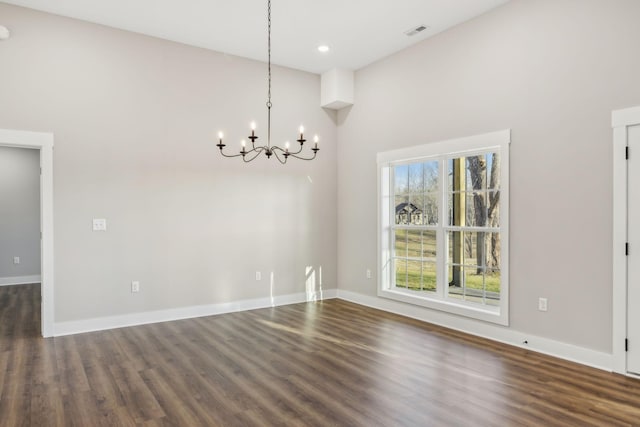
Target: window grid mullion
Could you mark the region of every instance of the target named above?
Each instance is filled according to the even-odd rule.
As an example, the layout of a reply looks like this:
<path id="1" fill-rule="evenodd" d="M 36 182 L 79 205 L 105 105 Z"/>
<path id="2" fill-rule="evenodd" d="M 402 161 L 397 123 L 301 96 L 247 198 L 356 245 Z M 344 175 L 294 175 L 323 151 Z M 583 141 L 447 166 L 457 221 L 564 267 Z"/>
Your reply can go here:
<path id="1" fill-rule="evenodd" d="M 447 202 L 448 180 L 448 173 L 446 156 L 439 159 L 439 185 L 438 187 L 439 197 L 438 216 L 439 214 L 438 228 L 436 232 L 436 275 L 437 279 L 436 284 L 436 292 L 441 299 L 447 297 L 447 269 L 446 264 L 448 251 L 444 228 L 448 221 L 448 207 Z"/>

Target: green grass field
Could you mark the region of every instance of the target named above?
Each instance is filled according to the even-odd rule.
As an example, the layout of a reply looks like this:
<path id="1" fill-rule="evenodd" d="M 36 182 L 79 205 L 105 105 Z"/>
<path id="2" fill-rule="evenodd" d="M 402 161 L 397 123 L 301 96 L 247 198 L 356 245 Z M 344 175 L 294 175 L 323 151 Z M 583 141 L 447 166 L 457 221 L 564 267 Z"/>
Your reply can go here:
<path id="1" fill-rule="evenodd" d="M 400 257 L 418 258 L 423 261 L 396 259 L 396 286 L 417 290 L 436 291 L 436 266 L 435 262 L 436 246 L 436 238 L 435 231 L 405 230 L 395 230 L 395 254 Z M 467 289 L 500 293 L 500 272 L 489 272 L 477 274 L 477 266 L 461 266 L 464 273 L 464 284 Z M 465 259 L 474 261 L 476 255 L 474 245 L 470 244 L 466 247 Z M 452 282 L 452 268 L 450 265 L 447 282 Z M 473 242 L 474 238 L 468 241 Z"/>

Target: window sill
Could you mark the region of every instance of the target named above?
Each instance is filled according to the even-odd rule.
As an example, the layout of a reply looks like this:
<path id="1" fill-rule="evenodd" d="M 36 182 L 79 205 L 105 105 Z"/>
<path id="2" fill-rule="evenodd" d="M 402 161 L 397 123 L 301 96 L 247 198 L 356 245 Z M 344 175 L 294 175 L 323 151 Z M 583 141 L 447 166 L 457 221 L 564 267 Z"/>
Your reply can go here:
<path id="1" fill-rule="evenodd" d="M 508 325 L 508 317 L 500 313 L 500 307 L 480 306 L 475 304 L 452 300 L 444 300 L 435 295 L 431 296 L 427 296 L 422 292 L 408 290 L 392 289 L 383 289 L 378 291 L 378 296 L 406 303 L 446 312 L 475 319 L 506 326 Z"/>

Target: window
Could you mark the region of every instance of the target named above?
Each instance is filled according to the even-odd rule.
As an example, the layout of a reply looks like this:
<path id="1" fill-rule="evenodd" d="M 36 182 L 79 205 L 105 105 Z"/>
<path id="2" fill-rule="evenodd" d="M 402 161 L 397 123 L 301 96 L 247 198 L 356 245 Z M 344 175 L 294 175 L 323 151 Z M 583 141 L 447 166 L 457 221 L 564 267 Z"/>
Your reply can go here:
<path id="1" fill-rule="evenodd" d="M 379 236 L 380 270 L 379 295 L 385 297 L 502 324 L 508 324 L 508 150 L 511 133 L 507 130 L 493 133 L 386 152 L 377 154 L 380 184 L 380 225 Z"/>

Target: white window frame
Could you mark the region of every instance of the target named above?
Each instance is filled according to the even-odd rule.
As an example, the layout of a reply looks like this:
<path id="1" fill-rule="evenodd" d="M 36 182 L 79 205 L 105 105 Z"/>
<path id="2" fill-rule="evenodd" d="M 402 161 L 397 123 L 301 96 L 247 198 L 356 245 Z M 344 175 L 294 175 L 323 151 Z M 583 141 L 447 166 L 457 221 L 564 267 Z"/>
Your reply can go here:
<path id="1" fill-rule="evenodd" d="M 510 129 L 484 134 L 377 153 L 378 181 L 378 296 L 489 322 L 505 325 L 509 324 L 509 167 L 509 147 L 511 140 Z M 446 281 L 444 268 L 446 259 L 444 234 L 449 227 L 446 223 L 447 177 L 446 159 L 453 157 L 467 156 L 488 151 L 498 152 L 500 156 L 500 225 L 499 229 L 501 241 L 501 289 L 499 306 L 490 306 L 446 297 L 445 285 Z M 438 284 L 436 293 L 397 288 L 393 287 L 392 237 L 395 220 L 395 212 L 391 198 L 393 186 L 391 172 L 394 165 L 406 163 L 441 159 L 439 170 L 439 190 L 440 204 L 439 209 L 437 254 Z"/>

